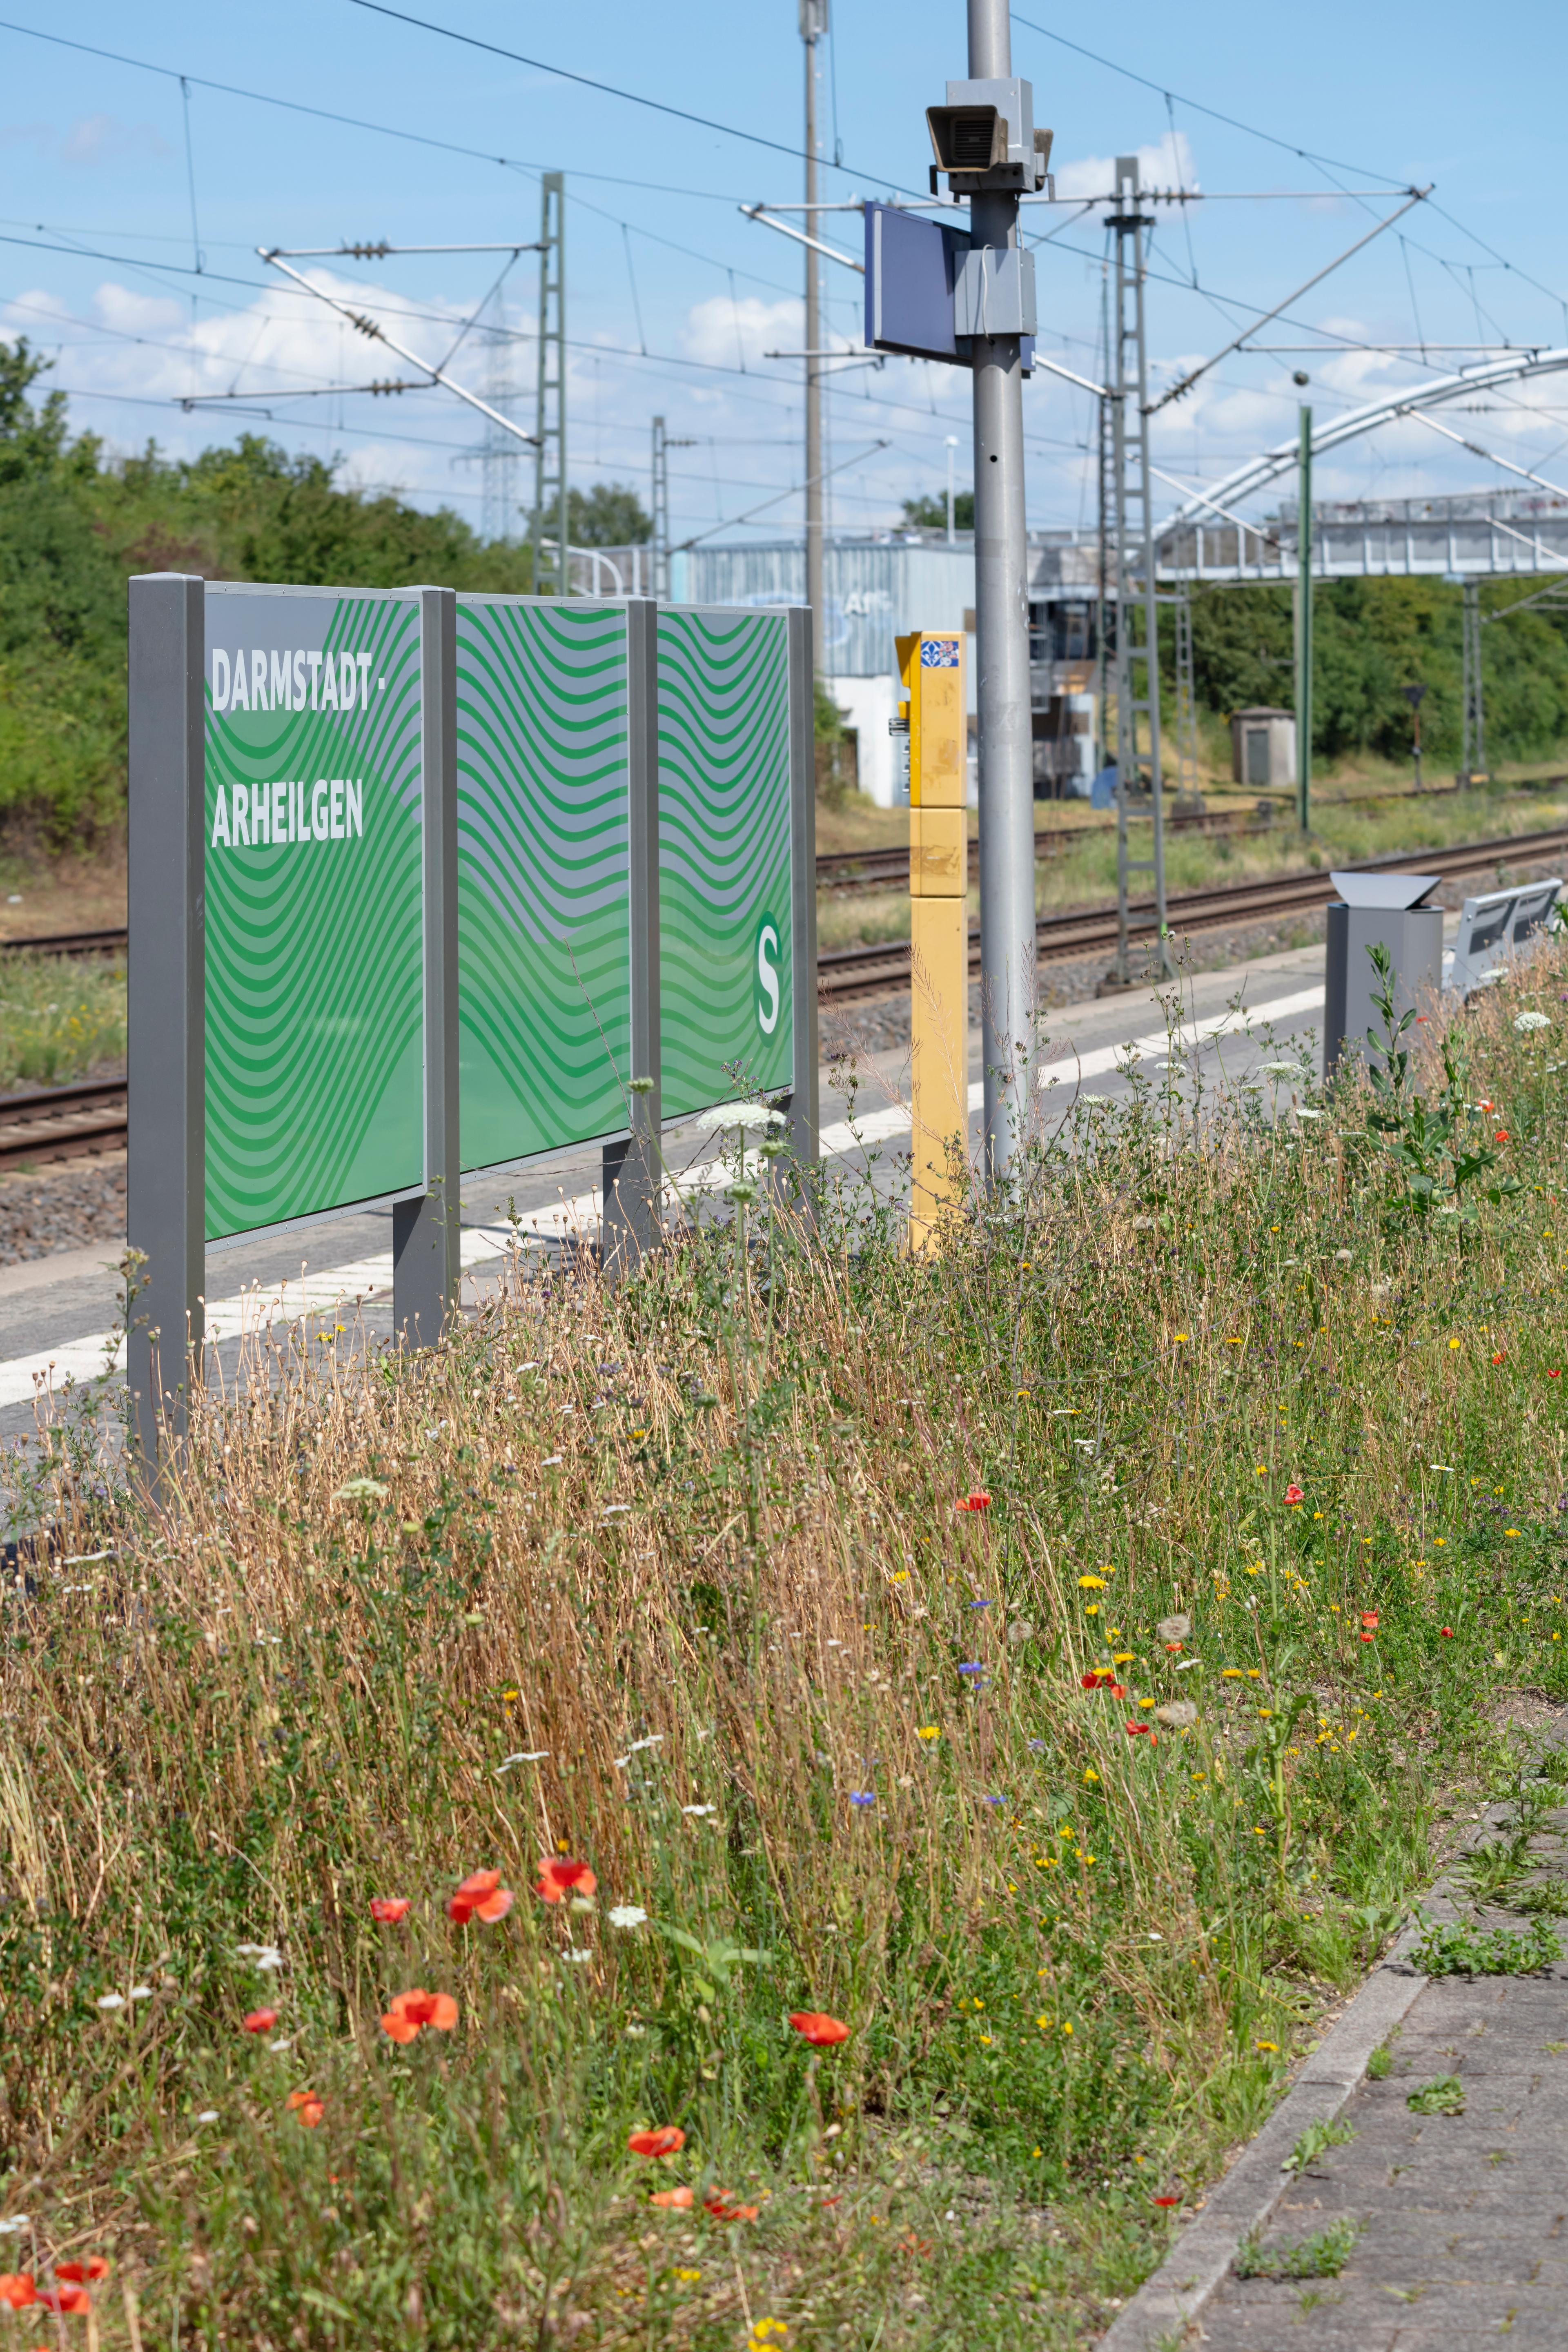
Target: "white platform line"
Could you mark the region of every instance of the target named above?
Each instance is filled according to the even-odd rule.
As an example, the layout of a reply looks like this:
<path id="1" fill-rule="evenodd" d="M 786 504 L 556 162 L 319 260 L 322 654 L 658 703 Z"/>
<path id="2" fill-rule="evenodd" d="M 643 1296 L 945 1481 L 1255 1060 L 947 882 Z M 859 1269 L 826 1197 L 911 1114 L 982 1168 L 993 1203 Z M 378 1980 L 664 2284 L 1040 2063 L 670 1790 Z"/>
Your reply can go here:
<path id="1" fill-rule="evenodd" d="M 275 1323 L 289 1325 L 361 1302 L 391 1307 L 393 1255 L 387 1252 L 279 1283 L 258 1285 L 205 1305 L 208 1344 L 238 1337 L 260 1337 Z M 1223 1014 L 1041 1065 L 1037 1076 L 1042 1092 L 1123 1073 L 1137 1063 L 1318 1010 L 1324 1004 L 1324 989 L 1319 986 L 1244 1010 Z M 123 1366 L 123 1333 L 102 1331 L 0 1364 L 0 1408 L 31 1401 L 46 1384 L 58 1391 L 68 1381 L 82 1383 Z M 520 1216 L 515 1230 L 510 1223 L 465 1229 L 459 1255 L 465 1273 L 491 1264 L 520 1244 L 598 1236 L 602 1192 L 595 1187 Z M 819 1134 L 823 1156 L 837 1159 L 910 1131 L 909 1107 L 895 1102 L 854 1120 L 833 1123 Z M 671 1180 L 676 1193 L 700 1197 L 724 1182 L 730 1172 L 722 1161 L 709 1159 Z M 983 1108 L 984 1087 L 977 1082 L 967 1089 L 971 1114 Z"/>

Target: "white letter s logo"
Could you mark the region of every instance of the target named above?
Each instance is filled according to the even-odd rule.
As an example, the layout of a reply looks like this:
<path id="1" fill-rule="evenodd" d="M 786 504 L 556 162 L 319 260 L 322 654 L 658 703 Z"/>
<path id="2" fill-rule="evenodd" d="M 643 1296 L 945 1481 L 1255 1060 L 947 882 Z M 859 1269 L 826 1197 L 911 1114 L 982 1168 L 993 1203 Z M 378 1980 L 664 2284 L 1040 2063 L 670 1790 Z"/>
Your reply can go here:
<path id="1" fill-rule="evenodd" d="M 777 1025 L 780 1010 L 780 990 L 777 961 L 780 952 L 780 939 L 776 925 L 766 918 L 760 927 L 757 936 L 757 1016 L 763 1034 L 771 1036 Z"/>

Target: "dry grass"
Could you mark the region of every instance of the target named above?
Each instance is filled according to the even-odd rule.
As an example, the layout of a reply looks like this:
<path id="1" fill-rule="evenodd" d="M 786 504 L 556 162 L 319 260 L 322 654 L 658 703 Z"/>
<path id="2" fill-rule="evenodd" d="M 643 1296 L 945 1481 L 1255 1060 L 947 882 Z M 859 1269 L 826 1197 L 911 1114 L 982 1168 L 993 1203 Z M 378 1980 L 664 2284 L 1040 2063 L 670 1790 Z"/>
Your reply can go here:
<path id="1" fill-rule="evenodd" d="M 1562 1688 L 1563 1412 L 1539 1301 L 1560 1282 L 1562 1108 L 1547 1033 L 1515 1034 L 1516 992 L 1466 1024 L 1477 1086 L 1501 1104 L 1525 1192 L 1477 1224 L 1410 1231 L 1352 1100 L 1309 1132 L 1237 1101 L 1194 1132 L 1174 1098 L 1085 1113 L 1015 1202 L 977 1214 L 940 1265 L 910 1263 L 868 1192 L 844 1187 L 811 1234 L 782 1209 L 708 1225 L 616 1295 L 587 1276 L 531 1278 L 438 1353 L 366 1368 L 351 1339 L 196 1411 L 175 1505 L 156 1526 L 69 1440 L 44 1475 L 66 1554 L 7 1607 L 0 1661 L 0 1946 L 8 2193 L 37 2256 L 100 2248 L 136 2284 L 150 2342 L 322 2345 L 738 2347 L 768 2316 L 798 2346 L 1069 2343 L 1159 2257 L 1167 2210 L 1264 2111 L 1330 1987 L 1350 1979 L 1423 1877 L 1436 1790 L 1498 1752 L 1489 1715 L 1509 1687 Z M 456 1996 L 458 2030 L 395 2050 L 376 2022 L 390 1993 L 415 1984 Z M 651 2210 L 627 2130 L 670 2120 L 689 2141 L 658 2169 L 699 2191 L 692 2214 Z M 502 1922 L 453 1926 L 444 1901 L 474 1868 L 498 1869 L 518 1900 Z M 592 1910 L 538 1899 L 540 1858 L 564 1853 L 597 1874 Z M 795 2008 L 832 2011 L 851 2038 L 814 2058 L 784 2021 Z M 707 2219 L 703 2191 L 755 2203 L 756 2221 Z M 1558 1012 L 1559 965 L 1543 958 L 1527 998 Z M 312 2130 L 285 2105 L 301 2089 L 323 2102 Z M 400 1926 L 371 1918 L 384 1895 L 411 1898 Z M 128 2340 L 108 2290 L 100 2341 Z M 264 1998 L 278 2029 L 240 2032 Z"/>

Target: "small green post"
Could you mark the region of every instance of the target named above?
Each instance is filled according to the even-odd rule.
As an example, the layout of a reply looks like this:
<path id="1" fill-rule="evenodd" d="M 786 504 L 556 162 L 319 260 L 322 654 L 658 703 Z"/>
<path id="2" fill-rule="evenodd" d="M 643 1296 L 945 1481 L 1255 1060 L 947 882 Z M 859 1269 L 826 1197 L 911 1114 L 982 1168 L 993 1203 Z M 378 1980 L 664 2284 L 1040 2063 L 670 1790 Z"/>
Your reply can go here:
<path id="1" fill-rule="evenodd" d="M 1295 622 L 1295 693 L 1298 814 L 1300 831 L 1304 834 L 1310 830 L 1312 727 L 1312 677 L 1313 657 L 1312 604 L 1311 407 L 1302 403 L 1300 411 L 1300 441 L 1298 505 L 1298 574 Z"/>

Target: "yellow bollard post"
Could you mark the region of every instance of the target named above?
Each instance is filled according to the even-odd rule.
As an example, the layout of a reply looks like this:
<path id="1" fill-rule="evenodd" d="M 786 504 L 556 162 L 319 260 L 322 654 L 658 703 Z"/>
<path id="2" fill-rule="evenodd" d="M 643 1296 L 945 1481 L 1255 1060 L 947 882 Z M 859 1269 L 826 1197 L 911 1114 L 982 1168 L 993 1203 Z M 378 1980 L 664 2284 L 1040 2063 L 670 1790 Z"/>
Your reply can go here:
<path id="1" fill-rule="evenodd" d="M 911 975 L 912 1170 L 910 1244 L 916 1252 L 938 1248 L 961 1192 L 968 1154 L 967 723 L 964 688 L 964 639 L 960 633 L 921 631 L 896 641 L 910 706 Z"/>

